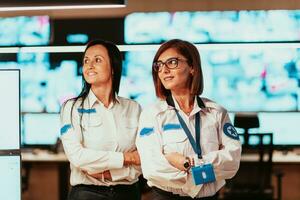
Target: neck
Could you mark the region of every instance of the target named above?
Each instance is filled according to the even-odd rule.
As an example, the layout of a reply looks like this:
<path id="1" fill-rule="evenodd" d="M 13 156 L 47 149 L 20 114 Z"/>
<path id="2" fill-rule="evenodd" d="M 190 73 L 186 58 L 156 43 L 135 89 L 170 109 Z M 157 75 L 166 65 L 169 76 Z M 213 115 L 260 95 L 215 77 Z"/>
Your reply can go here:
<path id="1" fill-rule="evenodd" d="M 182 111 L 189 115 L 189 113 L 193 110 L 194 104 L 194 99 L 195 99 L 194 95 L 191 95 L 189 91 L 190 90 L 183 90 L 174 92 L 172 92 L 172 94 L 177 102 L 179 106 Z"/>
<path id="2" fill-rule="evenodd" d="M 101 87 L 97 86 L 93 86 L 93 84 L 91 88 L 98 100 L 99 100 L 103 103 L 105 107 L 108 107 L 110 104 L 112 100 L 112 86 L 110 85 L 101 85 Z"/>

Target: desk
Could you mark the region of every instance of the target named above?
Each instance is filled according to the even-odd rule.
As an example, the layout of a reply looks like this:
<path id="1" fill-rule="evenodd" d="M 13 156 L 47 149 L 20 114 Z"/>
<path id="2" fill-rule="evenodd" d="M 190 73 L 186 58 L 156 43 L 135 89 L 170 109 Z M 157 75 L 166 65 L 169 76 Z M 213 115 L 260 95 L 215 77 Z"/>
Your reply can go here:
<path id="1" fill-rule="evenodd" d="M 286 154 L 281 153 L 283 152 L 278 151 L 274 151 L 273 154 L 273 159 L 272 159 L 274 164 L 277 164 L 282 163 L 286 164 L 290 163 L 291 164 L 295 163 L 295 164 L 299 163 L 300 165 L 300 155 L 297 154 L 293 152 L 289 152 Z M 260 157 L 256 154 L 242 154 L 241 162 L 250 162 L 257 161 L 259 158 Z"/>
<path id="2" fill-rule="evenodd" d="M 300 157 L 299 153 L 297 154 L 294 152 L 288 152 L 284 154 L 280 151 L 273 151 L 272 159 L 273 161 L 273 172 L 282 172 L 283 174 L 281 188 L 282 199 L 285 200 L 291 200 L 300 199 L 300 195 L 299 191 L 300 185 L 300 173 L 299 169 L 300 161 Z M 252 163 L 253 165 L 253 161 L 258 161 L 259 157 L 257 154 L 249 154 L 245 153 L 247 154 L 242 154 L 241 162 L 244 164 L 248 164 L 250 168 Z M 277 195 L 280 190 L 276 186 L 278 185 L 276 177 L 273 174 L 272 179 L 272 185 L 274 186 L 275 196 L 277 196 Z"/>
<path id="3" fill-rule="evenodd" d="M 67 199 L 68 192 L 69 186 L 69 163 L 64 153 L 54 154 L 47 151 L 39 151 L 34 153 L 26 152 L 22 152 L 21 154 L 22 164 L 22 168 L 26 170 L 28 175 L 27 179 L 28 178 L 30 177 L 30 173 L 29 173 L 34 165 L 39 167 L 43 166 L 43 167 L 47 166 L 52 165 L 56 168 L 56 171 L 58 168 L 58 198 L 59 200 L 63 200 Z M 47 178 L 47 175 L 46 177 L 42 177 L 43 178 Z"/>
<path id="4" fill-rule="evenodd" d="M 68 162 L 66 155 L 64 153 L 60 153 L 56 154 L 50 153 L 47 151 L 40 151 L 37 153 L 33 153 L 23 152 L 21 153 L 22 159 L 22 161 L 27 162 Z"/>
<path id="5" fill-rule="evenodd" d="M 34 153 L 36 154 L 26 152 L 22 152 L 22 161 L 27 162 L 50 162 L 63 163 L 68 162 L 68 161 L 65 154 L 63 153 L 54 154 L 46 151 L 41 151 L 37 153 Z M 287 154 L 284 154 L 280 151 L 274 151 L 273 154 L 273 162 L 276 163 L 300 163 L 300 155 L 297 154 L 292 152 L 288 152 Z M 258 155 L 252 154 L 243 154 L 241 160 L 242 161 L 249 162 L 258 160 Z"/>

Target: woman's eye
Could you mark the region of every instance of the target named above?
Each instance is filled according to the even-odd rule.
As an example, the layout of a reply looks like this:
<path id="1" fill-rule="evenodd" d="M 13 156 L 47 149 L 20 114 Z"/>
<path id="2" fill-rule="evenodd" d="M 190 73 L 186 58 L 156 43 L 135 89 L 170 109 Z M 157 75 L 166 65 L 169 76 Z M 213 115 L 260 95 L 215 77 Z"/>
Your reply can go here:
<path id="1" fill-rule="evenodd" d="M 96 62 L 98 63 L 102 61 L 101 60 L 100 58 L 96 58 Z"/>
<path id="2" fill-rule="evenodd" d="M 163 66 L 163 63 L 162 62 L 158 62 L 157 64 L 157 68 L 158 66 L 159 68 Z"/>
<path id="3" fill-rule="evenodd" d="M 89 62 L 88 59 L 85 59 L 84 62 L 84 64 L 87 64 Z"/>
<path id="4" fill-rule="evenodd" d="M 177 64 L 177 60 L 175 59 L 171 59 L 173 60 L 168 61 L 168 64 L 175 65 Z"/>

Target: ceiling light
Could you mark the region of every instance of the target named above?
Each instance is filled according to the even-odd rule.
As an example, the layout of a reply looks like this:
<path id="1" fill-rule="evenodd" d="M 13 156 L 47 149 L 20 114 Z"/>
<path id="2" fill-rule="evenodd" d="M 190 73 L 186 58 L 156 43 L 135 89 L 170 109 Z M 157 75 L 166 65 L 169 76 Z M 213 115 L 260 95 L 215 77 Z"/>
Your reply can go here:
<path id="1" fill-rule="evenodd" d="M 86 9 L 107 8 L 119 8 L 126 7 L 126 1 L 124 0 L 68 0 L 62 1 L 60 0 L 42 1 L 37 2 L 36 0 L 25 0 L 27 1 L 21 0 L 1 0 L 0 5 L 0 12 L 9 11 L 16 11 L 37 10 L 52 10 L 73 9 Z"/>

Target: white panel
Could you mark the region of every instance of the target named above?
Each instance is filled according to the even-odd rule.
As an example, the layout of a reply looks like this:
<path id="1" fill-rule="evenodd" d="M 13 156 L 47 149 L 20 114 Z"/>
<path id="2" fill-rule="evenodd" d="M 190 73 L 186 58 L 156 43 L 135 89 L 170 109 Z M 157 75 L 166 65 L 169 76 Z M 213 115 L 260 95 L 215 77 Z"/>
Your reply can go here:
<path id="1" fill-rule="evenodd" d="M 7 70 L 9 71 L 0 70 L 0 95 L 1 93 L 0 103 L 0 149 L 19 149 L 20 145 L 19 144 L 19 71 L 15 70 Z"/>
<path id="2" fill-rule="evenodd" d="M 21 195 L 20 174 L 20 156 L 0 156 L 0 189 L 1 187 L 0 198 L 2 200 L 19 200 L 21 199 Z"/>
<path id="3" fill-rule="evenodd" d="M 273 143 L 276 145 L 300 145 L 300 132 L 299 128 L 300 116 L 300 112 L 292 112 L 282 113 L 278 112 L 272 113 L 273 112 L 267 113 L 259 113 L 260 126 L 259 131 L 264 132 L 272 132 L 273 134 Z"/>
<path id="4" fill-rule="evenodd" d="M 24 125 L 23 144 L 26 145 L 54 145 L 56 142 L 60 132 L 60 118 L 59 114 L 39 113 L 28 113 L 24 115 Z"/>

